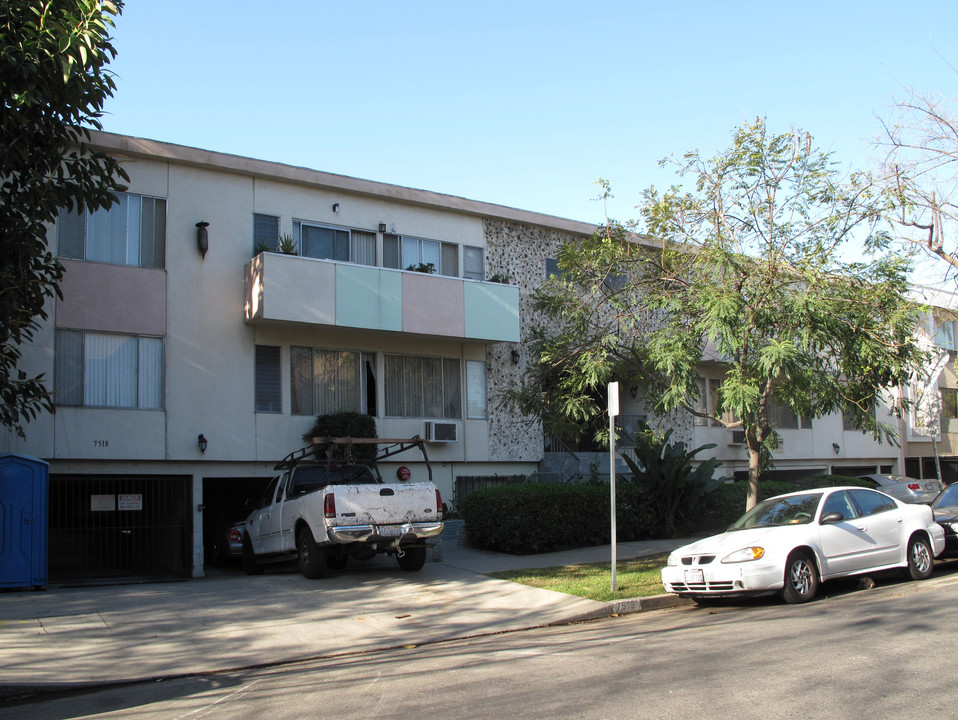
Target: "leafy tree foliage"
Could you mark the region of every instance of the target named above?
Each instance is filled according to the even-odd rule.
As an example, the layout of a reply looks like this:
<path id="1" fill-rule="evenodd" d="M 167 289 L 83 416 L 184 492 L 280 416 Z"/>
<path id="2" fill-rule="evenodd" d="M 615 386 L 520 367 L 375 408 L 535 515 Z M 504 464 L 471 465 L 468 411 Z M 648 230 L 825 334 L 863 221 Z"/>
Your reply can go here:
<path id="1" fill-rule="evenodd" d="M 711 159 L 694 151 L 671 163 L 695 181 L 693 192 L 674 187 L 661 194 L 654 187 L 644 192 L 640 222 L 626 225 L 610 222 L 586 241 L 565 246 L 558 259 L 562 278 L 554 278 L 539 290 L 534 303 L 543 319 L 530 338 L 540 359 L 511 397 L 522 411 L 541 416 L 547 430 L 563 429 L 601 412 L 593 391 L 613 379 L 644 388 L 647 409 L 659 418 L 683 409 L 717 424 L 744 430 L 749 454 L 748 508 L 755 504 L 760 474 L 777 439 L 772 423 L 774 406 L 783 406 L 800 417 L 814 417 L 837 411 L 853 412 L 877 438 L 894 439 L 895 430 L 878 422 L 871 410 L 886 390 L 905 382 L 922 355 L 911 339 L 919 312 L 904 299 L 908 260 L 887 252 L 870 261 L 864 250 L 888 250 L 888 234 L 878 230 L 889 203 L 862 174 L 840 179 L 827 154 L 814 149 L 808 133 L 771 134 L 761 119 L 735 130 L 731 147 Z M 721 382 L 707 404 L 701 377 L 707 374 Z M 839 251 L 858 242 L 858 260 L 846 262 Z"/>
<path id="2" fill-rule="evenodd" d="M 129 180 L 115 160 L 87 147 L 89 128 L 101 129 L 100 119 L 105 101 L 116 87 L 105 66 L 116 55 L 109 34 L 115 16 L 121 12 L 123 2 L 102 0 L 1 0 L 0 5 L 0 91 L 4 105 L 0 117 L 0 398 L 0 424 L 23 435 L 22 423 L 54 408 L 42 374 L 31 378 L 19 368 L 22 343 L 32 340 L 42 321 L 48 318 L 47 301 L 60 296 L 58 284 L 64 269 L 47 246 L 47 226 L 55 221 L 59 208 L 93 211 L 114 204 L 120 180 Z"/>

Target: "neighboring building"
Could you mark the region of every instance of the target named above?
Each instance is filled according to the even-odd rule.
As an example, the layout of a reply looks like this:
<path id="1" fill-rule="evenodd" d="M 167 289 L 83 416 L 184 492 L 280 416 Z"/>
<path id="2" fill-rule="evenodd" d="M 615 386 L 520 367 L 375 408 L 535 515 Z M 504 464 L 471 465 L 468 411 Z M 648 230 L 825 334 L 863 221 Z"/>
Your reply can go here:
<path id="1" fill-rule="evenodd" d="M 28 423 L 25 441 L 6 433 L 1 448 L 50 461 L 50 577 L 55 581 L 117 575 L 201 575 L 215 532 L 246 514 L 245 501 L 260 494 L 276 462 L 298 447 L 318 414 L 346 408 L 374 415 L 380 437 L 426 436 L 435 482 L 450 505 L 463 478 L 581 472 L 608 466 L 587 451 L 572 455 L 558 442 L 545 454 L 541 426 L 507 414 L 498 403 L 500 391 L 521 374 L 530 359 L 522 343 L 532 320 L 531 293 L 544 281 L 562 244 L 593 232 L 592 225 L 467 199 L 130 137 L 94 132 L 93 144 L 119 158 L 131 179 L 119 205 L 89 217 L 64 213 L 48 237 L 66 268 L 61 300 L 50 305 L 50 321 L 23 352 L 24 370 L 45 373 L 54 390 L 58 413 Z M 801 420 L 782 412 L 776 423 L 784 443 L 776 457 L 778 473 L 894 471 L 918 468 L 926 476 L 932 442 L 910 437 L 902 448 L 877 444 L 859 431 L 844 429 L 841 417 Z M 747 469 L 746 451 L 734 431 L 698 424 L 686 413 L 661 421 L 695 446 L 714 441 L 726 476 Z M 623 389 L 621 424 L 632 428 L 642 416 L 640 395 Z M 382 468 L 387 479 L 405 464 L 417 480 L 425 471 L 413 456 Z M 958 445 L 947 433 L 938 445 L 953 476 Z M 955 416 L 955 370 L 949 364 L 945 408 Z M 703 400 L 721 368 L 703 363 Z M 432 275 L 406 269 L 432 264 Z"/>

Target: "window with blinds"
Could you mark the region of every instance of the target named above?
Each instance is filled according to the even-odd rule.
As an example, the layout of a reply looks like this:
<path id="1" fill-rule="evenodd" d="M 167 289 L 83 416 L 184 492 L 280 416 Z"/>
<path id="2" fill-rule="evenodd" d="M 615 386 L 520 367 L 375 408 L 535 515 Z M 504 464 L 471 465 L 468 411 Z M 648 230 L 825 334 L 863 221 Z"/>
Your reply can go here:
<path id="1" fill-rule="evenodd" d="M 55 337 L 54 385 L 54 400 L 57 405 L 73 406 L 154 409 L 162 409 L 164 362 L 162 338 L 75 330 L 57 329 Z"/>
<path id="2" fill-rule="evenodd" d="M 386 415 L 396 417 L 415 417 L 445 419 L 458 419 L 462 417 L 461 371 L 460 359 L 386 354 L 385 359 L 385 375 Z"/>
<path id="3" fill-rule="evenodd" d="M 290 352 L 291 413 L 301 415 L 319 415 L 343 411 L 353 411 L 375 416 L 375 358 L 373 354 L 354 351 L 292 346 Z"/>
<path id="4" fill-rule="evenodd" d="M 165 261 L 166 199 L 124 193 L 118 193 L 118 202 L 108 209 L 100 209 L 92 213 L 61 210 L 57 222 L 57 240 L 59 257 L 148 268 L 164 268 Z"/>
<path id="5" fill-rule="evenodd" d="M 276 346 L 255 345 L 255 388 L 254 392 L 255 412 L 260 413 L 282 413 L 281 366 L 281 348 Z"/>

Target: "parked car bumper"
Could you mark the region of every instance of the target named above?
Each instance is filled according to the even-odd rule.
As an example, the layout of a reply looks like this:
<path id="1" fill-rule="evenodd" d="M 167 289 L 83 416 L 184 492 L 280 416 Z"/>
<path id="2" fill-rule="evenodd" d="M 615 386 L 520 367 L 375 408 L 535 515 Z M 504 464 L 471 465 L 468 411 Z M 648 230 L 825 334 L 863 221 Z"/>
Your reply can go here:
<path id="1" fill-rule="evenodd" d="M 661 572 L 663 585 L 667 591 L 685 596 L 724 595 L 729 596 L 770 592 L 780 589 L 784 583 L 784 575 L 781 564 L 762 563 L 722 564 L 717 562 L 715 565 L 690 567 L 681 565 L 664 567 Z"/>
<path id="2" fill-rule="evenodd" d="M 391 525 L 368 525 L 332 526 L 327 528 L 327 533 L 330 540 L 340 543 L 363 542 L 363 543 L 396 542 L 407 543 L 435 537 L 442 533 L 444 524 L 440 522 L 419 522 Z"/>

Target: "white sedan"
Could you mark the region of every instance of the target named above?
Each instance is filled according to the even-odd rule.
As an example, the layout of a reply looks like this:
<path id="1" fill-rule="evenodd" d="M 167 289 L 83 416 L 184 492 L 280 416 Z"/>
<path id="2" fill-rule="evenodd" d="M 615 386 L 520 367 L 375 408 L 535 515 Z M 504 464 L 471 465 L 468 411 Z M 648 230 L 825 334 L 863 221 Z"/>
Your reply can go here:
<path id="1" fill-rule="evenodd" d="M 925 579 L 933 572 L 933 558 L 944 550 L 944 534 L 928 505 L 906 504 L 877 491 L 856 487 L 834 487 L 785 494 L 760 502 L 722 534 L 709 537 L 671 552 L 661 578 L 666 591 L 702 601 L 710 598 L 779 593 L 786 602 L 797 603 L 811 601 L 821 580 L 901 567 L 910 579 Z"/>

